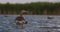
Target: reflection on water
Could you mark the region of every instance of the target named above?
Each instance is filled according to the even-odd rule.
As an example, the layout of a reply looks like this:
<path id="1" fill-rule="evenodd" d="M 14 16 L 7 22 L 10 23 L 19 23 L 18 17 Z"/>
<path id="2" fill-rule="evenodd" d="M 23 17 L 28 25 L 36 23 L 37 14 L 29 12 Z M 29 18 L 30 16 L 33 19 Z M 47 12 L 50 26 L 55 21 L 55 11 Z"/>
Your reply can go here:
<path id="1" fill-rule="evenodd" d="M 16 29 L 15 26 L 16 28 L 15 21 L 15 17 L 16 19 L 17 15 L 6 15 L 7 17 L 4 16 L 4 15 L 0 15 L 0 32 L 60 32 L 60 29 L 48 28 L 39 28 L 42 27 L 60 27 L 60 16 L 51 16 L 55 18 L 51 19 L 46 18 L 49 16 L 43 15 L 23 15 L 26 21 L 28 21 L 28 24 L 24 26 L 26 27 L 23 29 Z"/>

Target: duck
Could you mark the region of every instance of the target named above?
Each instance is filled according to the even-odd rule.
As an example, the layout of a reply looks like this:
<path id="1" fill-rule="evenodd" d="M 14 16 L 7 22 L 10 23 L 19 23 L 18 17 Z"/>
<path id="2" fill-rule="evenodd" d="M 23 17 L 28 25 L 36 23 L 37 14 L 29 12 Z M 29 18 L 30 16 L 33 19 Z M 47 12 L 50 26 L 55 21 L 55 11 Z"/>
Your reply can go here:
<path id="1" fill-rule="evenodd" d="M 49 16 L 46 18 L 50 19 L 54 19 L 54 17 Z"/>
<path id="2" fill-rule="evenodd" d="M 21 24 L 23 29 L 23 25 L 29 23 L 26 21 L 25 20 L 22 14 L 18 15 L 20 16 L 17 16 L 15 20 L 16 20 L 16 27 L 20 26 Z"/>

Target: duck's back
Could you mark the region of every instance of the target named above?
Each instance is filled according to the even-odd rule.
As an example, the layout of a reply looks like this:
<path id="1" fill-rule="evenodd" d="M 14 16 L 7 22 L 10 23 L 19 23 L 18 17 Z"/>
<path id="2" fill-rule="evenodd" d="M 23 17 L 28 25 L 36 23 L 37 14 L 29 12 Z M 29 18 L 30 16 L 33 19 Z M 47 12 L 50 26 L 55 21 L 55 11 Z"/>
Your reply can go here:
<path id="1" fill-rule="evenodd" d="M 17 17 L 16 20 L 21 21 L 25 19 L 22 17 Z"/>

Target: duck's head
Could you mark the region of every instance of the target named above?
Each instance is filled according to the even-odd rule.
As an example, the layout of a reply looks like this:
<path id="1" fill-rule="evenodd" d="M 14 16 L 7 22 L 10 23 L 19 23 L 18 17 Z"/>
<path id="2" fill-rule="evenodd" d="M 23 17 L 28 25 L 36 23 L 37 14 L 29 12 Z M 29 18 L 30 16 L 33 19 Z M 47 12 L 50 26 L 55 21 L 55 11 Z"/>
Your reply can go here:
<path id="1" fill-rule="evenodd" d="M 29 11 L 23 10 L 21 11 L 21 15 L 25 15 L 29 13 L 27 12 Z"/>

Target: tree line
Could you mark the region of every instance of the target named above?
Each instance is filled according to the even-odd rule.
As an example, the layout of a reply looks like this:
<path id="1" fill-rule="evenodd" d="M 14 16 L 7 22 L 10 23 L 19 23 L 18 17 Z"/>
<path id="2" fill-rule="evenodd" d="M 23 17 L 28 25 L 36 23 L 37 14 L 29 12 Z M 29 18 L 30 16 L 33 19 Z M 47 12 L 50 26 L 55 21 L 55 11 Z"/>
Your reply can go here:
<path id="1" fill-rule="evenodd" d="M 39 11 L 41 15 L 42 13 L 43 15 L 43 10 L 44 12 L 46 8 L 47 12 L 47 13 L 51 13 L 52 14 L 53 13 L 55 9 L 60 8 L 60 2 L 58 3 L 53 3 L 49 2 L 51 3 L 47 2 L 34 2 L 30 3 L 20 4 L 12 4 L 8 3 L 4 4 L 0 3 L 0 10 L 3 14 L 3 11 L 7 11 L 5 12 L 9 11 L 13 11 L 11 12 L 16 11 L 18 14 L 19 11 L 24 10 L 29 11 L 33 11 L 37 12 L 38 15 L 39 13 L 38 14 Z"/>

